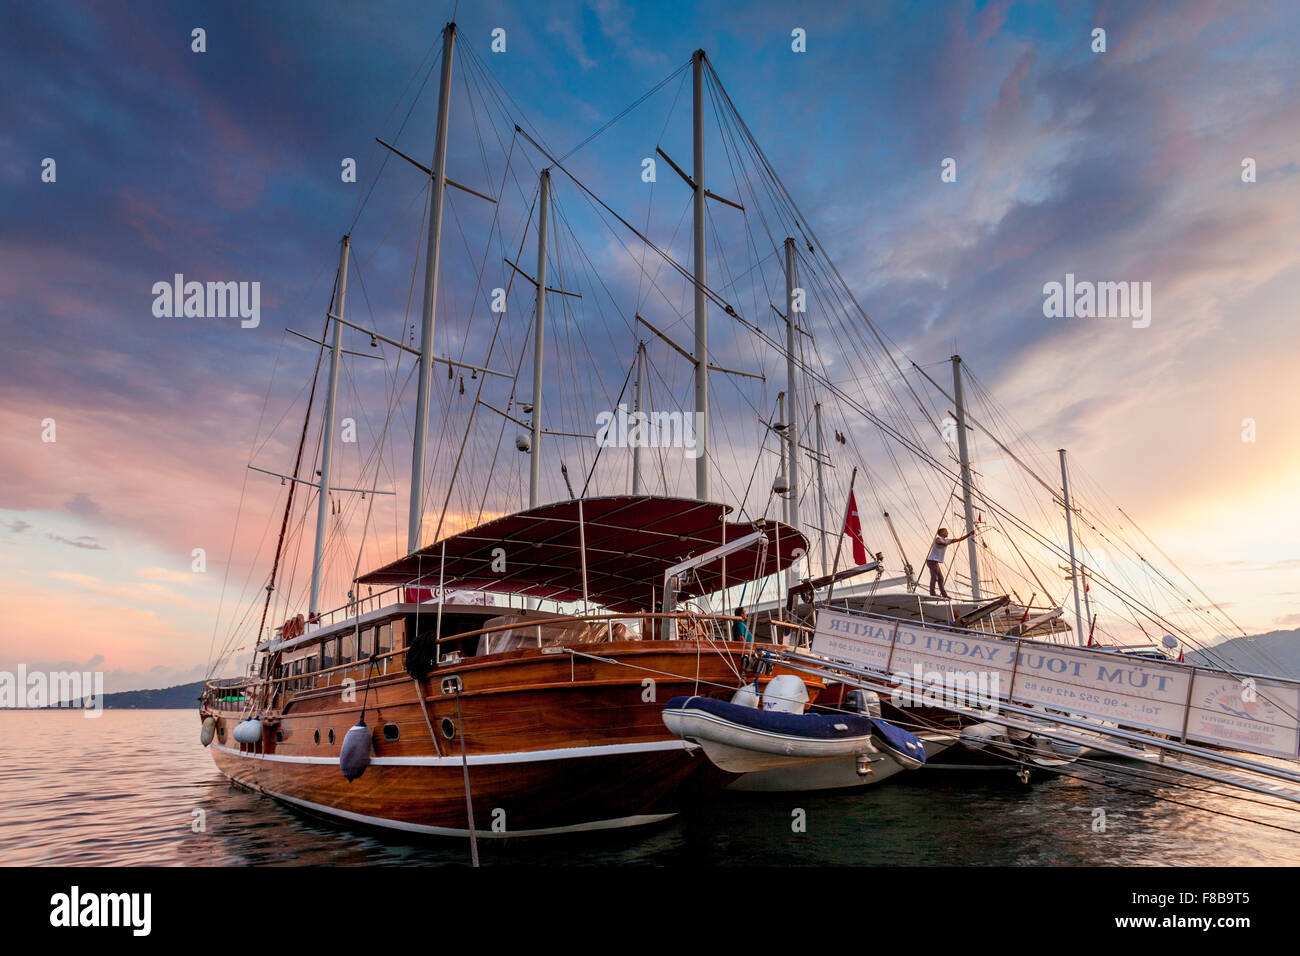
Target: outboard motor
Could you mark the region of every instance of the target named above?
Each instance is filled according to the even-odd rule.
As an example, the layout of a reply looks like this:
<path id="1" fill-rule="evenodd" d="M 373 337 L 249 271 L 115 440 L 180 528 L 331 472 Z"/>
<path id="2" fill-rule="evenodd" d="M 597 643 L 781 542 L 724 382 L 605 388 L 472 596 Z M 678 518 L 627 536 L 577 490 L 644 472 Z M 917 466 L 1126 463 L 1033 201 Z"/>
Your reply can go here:
<path id="1" fill-rule="evenodd" d="M 873 691 L 861 689 L 853 689 L 846 694 L 844 700 L 844 709 L 856 713 L 873 718 L 880 719 L 882 715 L 881 702 L 878 694 Z"/>

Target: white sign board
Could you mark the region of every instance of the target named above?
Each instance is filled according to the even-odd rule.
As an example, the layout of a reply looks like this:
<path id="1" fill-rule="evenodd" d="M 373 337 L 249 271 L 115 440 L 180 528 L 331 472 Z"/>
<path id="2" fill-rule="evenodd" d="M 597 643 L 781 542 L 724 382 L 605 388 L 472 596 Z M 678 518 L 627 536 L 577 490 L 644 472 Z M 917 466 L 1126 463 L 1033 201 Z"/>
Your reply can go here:
<path id="1" fill-rule="evenodd" d="M 896 678 L 923 675 L 926 682 L 942 680 L 953 674 L 996 675 L 1001 698 L 1014 703 L 1037 705 L 1154 732 L 1251 752 L 1295 758 L 1300 747 L 1300 685 L 1260 680 L 1258 686 L 1225 673 L 1093 649 L 997 637 L 827 609 L 820 610 L 812 651 Z"/>
<path id="2" fill-rule="evenodd" d="M 1240 679 L 1232 675 L 1198 668 L 1193 686 L 1187 731 L 1189 739 L 1216 743 L 1238 750 L 1295 759 L 1300 748 L 1300 732 L 1295 715 L 1300 714 L 1300 687 L 1289 683 L 1251 678 Z"/>

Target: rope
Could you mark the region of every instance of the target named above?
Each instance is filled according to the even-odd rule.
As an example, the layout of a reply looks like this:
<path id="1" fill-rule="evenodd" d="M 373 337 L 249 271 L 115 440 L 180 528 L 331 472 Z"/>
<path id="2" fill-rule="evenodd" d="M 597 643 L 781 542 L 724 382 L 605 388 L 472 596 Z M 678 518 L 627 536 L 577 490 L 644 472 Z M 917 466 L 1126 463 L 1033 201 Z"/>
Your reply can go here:
<path id="1" fill-rule="evenodd" d="M 468 825 L 470 840 L 472 867 L 478 868 L 479 861 L 476 832 L 468 765 L 464 726 L 460 701 L 461 694 L 459 688 L 455 696 L 457 711 L 457 726 L 461 744 L 463 776 L 467 810 Z"/>

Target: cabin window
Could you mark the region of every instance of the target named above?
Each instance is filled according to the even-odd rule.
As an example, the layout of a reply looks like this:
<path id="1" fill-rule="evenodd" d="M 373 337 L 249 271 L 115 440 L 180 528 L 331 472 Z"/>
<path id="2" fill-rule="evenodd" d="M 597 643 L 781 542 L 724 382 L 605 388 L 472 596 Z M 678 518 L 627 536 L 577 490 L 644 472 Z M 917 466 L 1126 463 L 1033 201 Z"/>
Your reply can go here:
<path id="1" fill-rule="evenodd" d="M 325 641 L 322 645 L 321 669 L 328 669 L 336 665 L 337 661 L 337 638 L 333 638 Z"/>
<path id="2" fill-rule="evenodd" d="M 377 630 L 376 653 L 381 654 L 385 654 L 392 651 L 392 622 L 378 626 Z"/>
<path id="3" fill-rule="evenodd" d="M 375 628 L 366 628 L 361 632 L 360 643 L 360 654 L 357 660 L 364 660 L 370 657 L 375 651 Z"/>
<path id="4" fill-rule="evenodd" d="M 349 632 L 341 638 L 341 648 L 339 660 L 339 664 L 348 664 L 353 662 L 356 658 L 356 654 L 357 636 L 355 632 Z"/>
<path id="5" fill-rule="evenodd" d="M 383 727 L 383 736 L 386 741 L 395 741 L 399 739 L 399 729 L 397 724 L 393 723 L 386 723 Z"/>

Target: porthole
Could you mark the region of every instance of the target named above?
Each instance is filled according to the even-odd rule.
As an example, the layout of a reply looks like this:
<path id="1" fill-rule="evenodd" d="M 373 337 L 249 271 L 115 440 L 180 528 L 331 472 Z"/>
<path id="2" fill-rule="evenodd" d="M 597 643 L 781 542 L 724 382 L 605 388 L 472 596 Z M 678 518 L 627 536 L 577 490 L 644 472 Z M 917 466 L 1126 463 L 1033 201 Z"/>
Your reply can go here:
<path id="1" fill-rule="evenodd" d="M 318 728 L 314 732 L 314 743 L 318 745 L 320 744 L 320 734 Z"/>
<path id="2" fill-rule="evenodd" d="M 383 736 L 386 741 L 395 741 L 399 739 L 399 729 L 397 724 L 389 722 L 384 724 L 383 729 Z"/>
<path id="3" fill-rule="evenodd" d="M 224 743 L 226 739 L 226 734 L 224 724 L 219 723 L 218 727 L 217 734 L 219 740 Z"/>
<path id="4" fill-rule="evenodd" d="M 454 722 L 449 718 L 443 718 L 441 722 L 441 730 L 444 737 L 449 740 L 454 739 L 456 732 L 456 727 Z"/>
<path id="5" fill-rule="evenodd" d="M 328 732 L 328 740 L 331 745 L 335 742 L 335 733 L 332 727 Z"/>
<path id="6" fill-rule="evenodd" d="M 276 730 L 276 743 L 283 742 L 283 732 L 280 730 Z"/>

